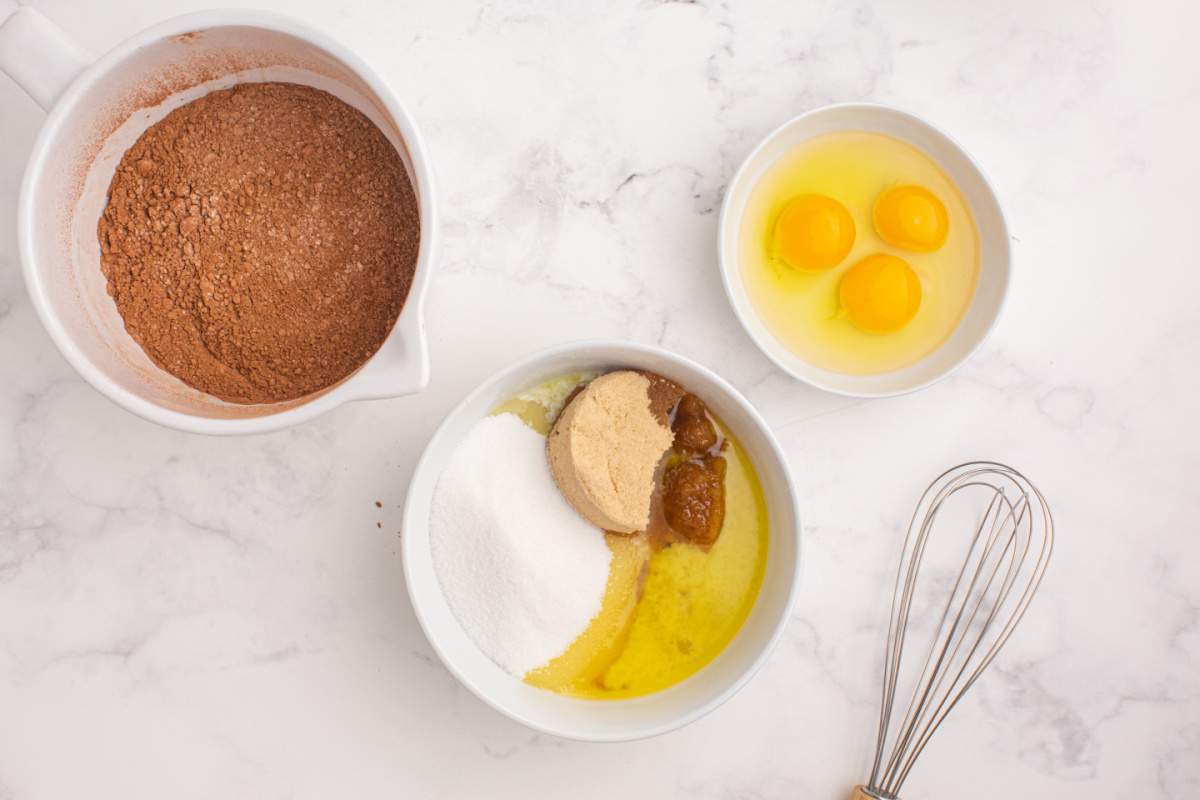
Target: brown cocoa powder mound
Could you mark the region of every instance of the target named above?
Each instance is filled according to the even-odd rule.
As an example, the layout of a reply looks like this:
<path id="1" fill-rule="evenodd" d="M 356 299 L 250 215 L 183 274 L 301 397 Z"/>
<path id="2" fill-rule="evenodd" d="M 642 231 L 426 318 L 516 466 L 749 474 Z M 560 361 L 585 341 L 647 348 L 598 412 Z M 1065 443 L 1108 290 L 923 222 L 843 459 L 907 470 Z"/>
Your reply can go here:
<path id="1" fill-rule="evenodd" d="M 98 225 L 102 270 L 127 330 L 154 362 L 191 386 L 225 400 L 240 403 L 269 403 L 297 398 L 332 385 L 356 370 L 380 347 L 398 317 L 414 277 L 419 241 L 419 214 L 416 198 L 401 160 L 380 130 L 358 111 L 326 92 L 293 83 L 252 83 L 216 91 L 175 110 L 147 130 L 123 156 L 109 188 L 108 203 Z"/>

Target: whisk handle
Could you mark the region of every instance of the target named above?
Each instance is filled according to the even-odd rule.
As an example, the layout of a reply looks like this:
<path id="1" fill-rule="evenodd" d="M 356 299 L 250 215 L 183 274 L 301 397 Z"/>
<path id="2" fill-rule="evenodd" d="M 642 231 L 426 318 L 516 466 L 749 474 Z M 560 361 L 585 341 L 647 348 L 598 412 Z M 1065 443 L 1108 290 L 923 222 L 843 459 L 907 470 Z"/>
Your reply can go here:
<path id="1" fill-rule="evenodd" d="M 881 795 L 870 792 L 864 785 L 855 786 L 850 800 L 882 800 Z"/>

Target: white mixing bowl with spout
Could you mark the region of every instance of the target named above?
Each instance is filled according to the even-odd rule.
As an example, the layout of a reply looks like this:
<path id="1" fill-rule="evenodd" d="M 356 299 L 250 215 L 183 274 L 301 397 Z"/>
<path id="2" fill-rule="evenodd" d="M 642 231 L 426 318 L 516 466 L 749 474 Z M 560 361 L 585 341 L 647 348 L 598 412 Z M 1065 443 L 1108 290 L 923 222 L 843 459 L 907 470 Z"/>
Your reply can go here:
<path id="1" fill-rule="evenodd" d="M 304 421 L 348 401 L 398 396 L 421 391 L 429 381 L 429 358 L 422 314 L 434 257 L 437 222 L 434 190 L 422 140 L 413 121 L 389 87 L 355 55 L 327 37 L 285 17 L 253 11 L 209 11 L 174 18 L 136 34 L 90 65 L 59 28 L 31 8 L 21 8 L 0 26 L 0 66 L 49 112 L 29 160 L 19 200 L 18 236 L 26 286 L 42 322 L 64 356 L 90 384 L 127 409 L 159 424 L 205 434 L 261 433 Z M 397 322 L 379 350 L 358 370 L 330 388 L 287 402 L 251 405 L 228 403 L 192 388 L 154 364 L 126 331 L 101 273 L 97 223 L 106 202 L 106 192 L 122 155 L 147 128 L 176 108 L 207 93 L 241 82 L 294 82 L 327 91 L 362 112 L 385 134 L 405 164 L 419 204 L 421 235 L 415 278 Z"/>

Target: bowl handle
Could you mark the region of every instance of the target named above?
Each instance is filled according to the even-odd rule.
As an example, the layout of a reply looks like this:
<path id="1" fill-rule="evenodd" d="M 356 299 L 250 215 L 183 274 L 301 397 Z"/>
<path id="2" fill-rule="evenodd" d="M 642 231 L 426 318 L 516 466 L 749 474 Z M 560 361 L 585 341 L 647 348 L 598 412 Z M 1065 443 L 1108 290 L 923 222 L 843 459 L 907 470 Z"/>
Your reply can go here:
<path id="1" fill-rule="evenodd" d="M 30 7 L 21 7 L 0 26 L 0 70 L 7 74 L 47 112 L 71 82 L 88 65 L 89 60 L 58 26 Z"/>

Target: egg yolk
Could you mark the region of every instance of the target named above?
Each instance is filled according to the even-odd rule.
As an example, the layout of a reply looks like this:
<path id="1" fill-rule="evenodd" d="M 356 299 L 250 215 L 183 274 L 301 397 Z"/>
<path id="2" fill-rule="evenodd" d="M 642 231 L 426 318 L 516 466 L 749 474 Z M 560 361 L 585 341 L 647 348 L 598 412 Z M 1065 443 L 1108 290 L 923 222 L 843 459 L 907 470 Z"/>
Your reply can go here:
<path id="1" fill-rule="evenodd" d="M 918 276 L 904 260 L 893 255 L 877 254 L 866 257 L 848 270 L 841 280 L 839 288 L 840 302 L 850 321 L 857 327 L 865 331 L 883 333 L 899 330 L 914 317 L 921 303 L 922 291 Z"/>
<path id="2" fill-rule="evenodd" d="M 807 194 L 796 197 L 787 204 L 776 221 L 773 234 L 774 253 L 791 268 L 803 270 L 824 270 L 836 265 L 845 258 L 854 244 L 855 236 L 854 221 L 845 207 L 836 200 L 823 195 Z"/>
<path id="3" fill-rule="evenodd" d="M 886 190 L 876 201 L 873 211 L 873 220 L 876 231 L 884 241 L 893 246 L 913 251 L 928 252 L 936 250 L 942 246 L 947 237 L 949 224 L 945 206 L 932 192 L 919 186 L 905 185 Z"/>

